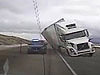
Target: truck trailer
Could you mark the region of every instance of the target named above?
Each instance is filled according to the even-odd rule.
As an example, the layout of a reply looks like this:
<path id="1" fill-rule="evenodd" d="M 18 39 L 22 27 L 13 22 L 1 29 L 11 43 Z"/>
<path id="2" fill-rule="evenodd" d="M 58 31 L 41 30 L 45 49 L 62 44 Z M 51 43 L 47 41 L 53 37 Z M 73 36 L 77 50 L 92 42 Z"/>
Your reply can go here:
<path id="1" fill-rule="evenodd" d="M 54 49 L 59 51 L 64 50 L 69 54 L 67 55 L 73 56 L 77 56 L 85 54 L 89 54 L 90 56 L 94 55 L 92 54 L 95 53 L 95 51 L 92 47 L 93 44 L 89 41 L 89 34 L 87 29 L 75 27 L 77 26 L 74 24 L 72 24 L 66 25 L 66 22 L 65 21 L 61 21 L 62 19 L 58 21 L 45 28 L 42 33 L 41 33 L 48 42 L 52 47 Z M 62 27 L 65 25 L 67 27 Z"/>

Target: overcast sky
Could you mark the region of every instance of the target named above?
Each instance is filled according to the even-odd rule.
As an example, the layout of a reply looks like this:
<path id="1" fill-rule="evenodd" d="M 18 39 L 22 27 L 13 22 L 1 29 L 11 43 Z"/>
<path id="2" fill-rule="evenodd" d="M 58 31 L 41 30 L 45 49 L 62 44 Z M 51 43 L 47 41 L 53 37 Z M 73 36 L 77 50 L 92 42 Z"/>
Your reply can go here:
<path id="1" fill-rule="evenodd" d="M 40 15 L 41 27 L 42 29 L 46 27 L 56 21 L 60 19 L 61 18 L 65 18 L 65 20 L 69 23 L 74 22 L 78 24 L 76 25 L 84 26 L 82 27 L 88 28 L 91 33 L 92 34 L 98 37 L 100 37 L 99 33 L 100 31 L 100 0 L 58 0 L 37 0 Z M 22 33 L 37 34 L 37 33 L 39 30 L 37 25 L 36 24 L 36 20 L 34 12 L 33 1 L 31 0 L 0 0 L 0 32 L 11 32 Z M 30 39 L 32 37 L 31 35 Z"/>

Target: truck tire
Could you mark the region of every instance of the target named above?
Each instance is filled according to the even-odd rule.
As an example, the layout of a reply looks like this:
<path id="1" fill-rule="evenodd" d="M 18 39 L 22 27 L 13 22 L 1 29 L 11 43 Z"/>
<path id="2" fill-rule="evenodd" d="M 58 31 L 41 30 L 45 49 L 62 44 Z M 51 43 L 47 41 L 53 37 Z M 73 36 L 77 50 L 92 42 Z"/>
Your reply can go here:
<path id="1" fill-rule="evenodd" d="M 89 53 L 89 56 L 92 57 L 93 55 L 93 53 Z"/>
<path id="2" fill-rule="evenodd" d="M 57 50 L 57 51 L 61 53 L 61 47 L 59 46 Z"/>
<path id="3" fill-rule="evenodd" d="M 70 51 L 67 49 L 66 49 L 68 56 L 72 56 L 70 54 Z"/>

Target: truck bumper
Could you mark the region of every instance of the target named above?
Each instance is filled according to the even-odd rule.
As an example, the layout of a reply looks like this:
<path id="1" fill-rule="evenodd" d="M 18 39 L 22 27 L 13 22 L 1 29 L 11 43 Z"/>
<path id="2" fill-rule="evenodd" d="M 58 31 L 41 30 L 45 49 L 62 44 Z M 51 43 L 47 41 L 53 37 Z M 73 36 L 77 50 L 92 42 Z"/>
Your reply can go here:
<path id="1" fill-rule="evenodd" d="M 88 50 L 78 51 L 77 53 L 70 55 L 73 56 L 78 56 L 86 54 L 94 54 L 95 52 L 95 50 L 91 49 L 93 50 L 90 49 Z"/>

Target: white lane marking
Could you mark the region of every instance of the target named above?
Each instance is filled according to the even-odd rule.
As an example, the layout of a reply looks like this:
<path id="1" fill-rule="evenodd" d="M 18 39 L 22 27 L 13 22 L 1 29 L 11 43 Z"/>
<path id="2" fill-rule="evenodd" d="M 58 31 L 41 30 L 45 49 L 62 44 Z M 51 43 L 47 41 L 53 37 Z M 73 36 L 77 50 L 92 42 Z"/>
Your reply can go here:
<path id="1" fill-rule="evenodd" d="M 3 67 L 4 73 L 4 75 L 7 75 L 9 69 L 9 65 L 8 61 L 9 63 L 8 59 L 9 58 L 7 58 L 5 63 Z"/>
<path id="2" fill-rule="evenodd" d="M 72 73 L 74 75 L 78 75 L 71 67 L 68 63 L 59 52 L 56 51 L 57 53 L 66 65 Z"/>

